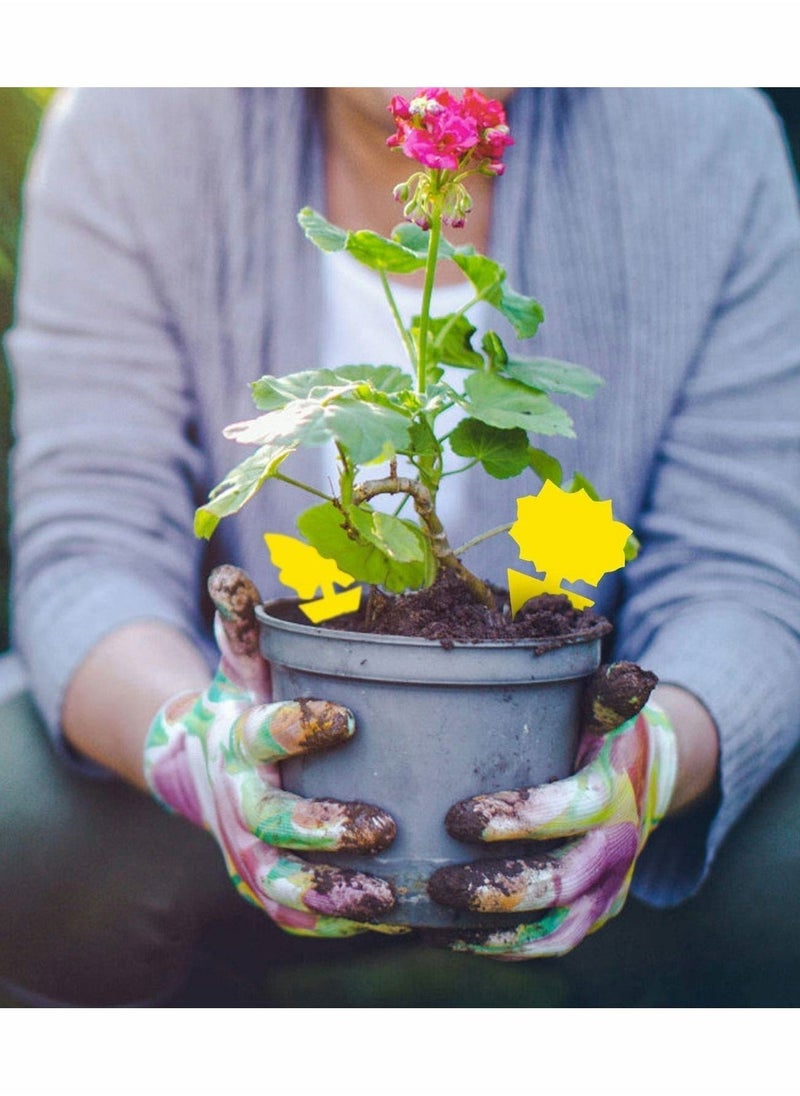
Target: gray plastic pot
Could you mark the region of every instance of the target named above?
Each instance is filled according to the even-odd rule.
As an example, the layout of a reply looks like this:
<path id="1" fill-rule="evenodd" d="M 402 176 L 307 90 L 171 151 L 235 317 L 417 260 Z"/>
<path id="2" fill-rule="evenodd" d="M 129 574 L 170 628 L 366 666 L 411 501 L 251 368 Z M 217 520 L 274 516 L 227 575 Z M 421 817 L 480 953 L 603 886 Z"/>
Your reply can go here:
<path id="1" fill-rule="evenodd" d="M 305 857 L 364 870 L 392 882 L 399 901 L 386 922 L 424 927 L 502 926 L 520 922 L 520 916 L 471 914 L 447 909 L 429 898 L 425 884 L 434 870 L 445 864 L 531 852 L 530 844 L 464 845 L 449 836 L 442 825 L 446 812 L 457 801 L 477 794 L 536 785 L 569 775 L 576 751 L 583 684 L 600 663 L 600 639 L 579 640 L 536 655 L 536 641 L 459 643 L 447 649 L 437 641 L 346 632 L 281 619 L 297 603 L 279 599 L 258 609 L 262 654 L 271 664 L 275 700 L 314 697 L 339 703 L 354 711 L 357 734 L 344 746 L 282 764 L 284 787 L 303 796 L 365 801 L 389 811 L 399 828 L 394 843 L 380 855 L 317 854 Z"/>

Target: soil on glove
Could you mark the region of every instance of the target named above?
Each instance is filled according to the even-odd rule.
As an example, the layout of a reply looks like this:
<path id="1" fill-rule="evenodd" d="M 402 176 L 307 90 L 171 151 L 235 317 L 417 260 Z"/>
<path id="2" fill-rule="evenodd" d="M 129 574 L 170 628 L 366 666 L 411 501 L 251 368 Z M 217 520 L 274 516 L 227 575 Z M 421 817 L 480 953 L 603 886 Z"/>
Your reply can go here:
<path id="1" fill-rule="evenodd" d="M 498 608 L 492 611 L 478 601 L 454 572 L 442 571 L 430 588 L 399 595 L 390 595 L 374 590 L 364 596 L 359 612 L 329 619 L 321 626 L 342 630 L 383 635 L 417 637 L 438 640 L 444 647 L 459 642 L 540 640 L 534 648 L 538 653 L 568 644 L 606 635 L 613 627 L 607 620 L 588 609 L 577 610 L 565 595 L 544 595 L 531 599 L 512 620 L 506 592 L 493 587 Z M 309 623 L 300 611 L 290 617 L 300 623 Z M 289 620 L 290 612 L 284 610 L 279 614 Z"/>

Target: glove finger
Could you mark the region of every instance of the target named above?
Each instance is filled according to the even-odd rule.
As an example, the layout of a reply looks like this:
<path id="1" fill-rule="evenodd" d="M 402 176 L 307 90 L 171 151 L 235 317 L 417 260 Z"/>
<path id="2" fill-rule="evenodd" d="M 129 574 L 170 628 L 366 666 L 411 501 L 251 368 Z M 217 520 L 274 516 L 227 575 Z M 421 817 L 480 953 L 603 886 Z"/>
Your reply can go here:
<path id="1" fill-rule="evenodd" d="M 233 729 L 233 739 L 240 754 L 255 764 L 271 764 L 288 758 L 329 748 L 348 740 L 355 733 L 355 722 L 352 713 L 344 707 L 322 700 L 304 698 L 298 700 L 256 705 L 249 708 L 237 719 Z"/>
<path id="2" fill-rule="evenodd" d="M 579 944 L 589 933 L 594 923 L 594 906 L 590 897 L 585 896 L 570 907 L 560 907 L 550 910 L 541 918 L 535 922 L 488 933 L 477 930 L 468 932 L 448 945 L 452 950 L 508 961 L 517 961 L 540 957 L 556 957 L 566 954 Z"/>
<path id="3" fill-rule="evenodd" d="M 398 934 L 410 931 L 405 926 L 353 921 L 344 917 L 313 913 L 306 909 L 287 906 L 269 897 L 266 891 L 256 878 L 251 878 L 252 886 L 247 883 L 229 857 L 225 857 L 231 880 L 241 896 L 253 905 L 264 910 L 281 929 L 293 935 L 331 939 L 344 938 L 369 931 L 387 934 Z M 278 858 L 269 851 L 267 857 L 262 858 L 261 872 L 256 874 L 266 874 Z M 289 865 L 289 858 L 284 858 L 284 865 Z"/>
<path id="4" fill-rule="evenodd" d="M 629 773 L 641 766 L 641 759 L 648 756 L 649 740 L 645 720 L 638 717 L 607 735 L 604 747 L 596 757 L 571 777 L 545 785 L 478 796 L 455 804 L 447 813 L 445 824 L 450 835 L 461 841 L 494 841 L 557 838 L 576 836 L 596 827 L 620 819 L 639 818 L 639 808 Z"/>
<path id="5" fill-rule="evenodd" d="M 216 609 L 214 625 L 216 638 L 221 654 L 220 671 L 232 682 L 259 700 L 266 700 L 271 694 L 268 664 L 260 653 L 258 624 L 255 614 L 255 606 L 261 603 L 260 594 L 249 576 L 242 569 L 229 565 L 222 565 L 212 572 L 208 580 L 208 590 Z"/>
<path id="6" fill-rule="evenodd" d="M 391 885 L 383 879 L 347 868 L 321 864 L 311 864 L 291 856 L 275 856 L 265 871 L 258 874 L 256 895 L 270 900 L 287 909 L 307 912 L 364 923 L 378 920 L 393 910 L 396 899 Z"/>
<path id="7" fill-rule="evenodd" d="M 393 888 L 383 879 L 350 869 L 321 864 L 312 864 L 291 855 L 284 855 L 248 831 L 243 825 L 238 802 L 224 796 L 219 802 L 220 809 L 214 831 L 223 854 L 231 881 L 241 896 L 264 910 L 284 927 L 292 926 L 299 931 L 314 930 L 316 922 L 309 914 L 348 919 L 360 923 L 372 922 L 384 916 L 394 907 L 396 900 Z M 327 934 L 334 934 L 330 926 Z"/>
<path id="8" fill-rule="evenodd" d="M 571 905 L 584 894 L 595 888 L 603 878 L 619 877 L 634 860 L 637 850 L 637 835 L 634 825 L 622 825 L 592 831 L 580 839 L 550 853 L 523 858 L 483 860 L 467 864 L 445 866 L 434 872 L 429 881 L 428 890 L 434 900 L 447 907 L 486 913 L 522 912 Z"/>
<path id="9" fill-rule="evenodd" d="M 657 676 L 631 662 L 619 662 L 600 666 L 590 678 L 583 695 L 583 710 L 581 723 L 584 731 L 596 735 L 602 735 L 614 729 L 638 714 L 644 706 L 657 682 Z"/>
<path id="10" fill-rule="evenodd" d="M 271 915 L 274 921 L 285 931 L 291 935 L 324 939 L 341 939 L 368 932 L 378 933 L 384 935 L 400 935 L 408 933 L 412 930 L 406 926 L 375 923 L 361 923 L 343 918 L 297 913 L 296 918 L 304 918 L 303 922 Z"/>
<path id="11" fill-rule="evenodd" d="M 449 942 L 450 949 L 509 961 L 561 956 L 572 950 L 589 935 L 601 927 L 622 909 L 628 888 L 630 872 L 621 880 L 618 873 L 613 872 L 593 889 L 582 895 L 569 905 L 551 909 L 535 922 L 493 932 L 470 931 Z"/>
<path id="12" fill-rule="evenodd" d="M 242 810 L 245 823 L 254 834 L 267 844 L 283 848 L 318 851 L 351 851 L 359 853 L 380 852 L 389 846 L 396 836 L 396 824 L 390 816 L 378 808 L 359 802 L 342 802 L 326 799 L 305 799 L 279 789 L 267 787 L 260 781 L 251 781 L 242 788 Z"/>

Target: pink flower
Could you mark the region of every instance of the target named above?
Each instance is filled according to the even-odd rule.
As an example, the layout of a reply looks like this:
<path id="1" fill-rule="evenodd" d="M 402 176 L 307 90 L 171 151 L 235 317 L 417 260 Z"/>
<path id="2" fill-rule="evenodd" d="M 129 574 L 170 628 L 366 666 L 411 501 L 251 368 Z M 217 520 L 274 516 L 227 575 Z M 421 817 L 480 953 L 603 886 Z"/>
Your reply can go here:
<path id="1" fill-rule="evenodd" d="M 405 154 L 430 168 L 456 171 L 467 153 L 478 144 L 479 139 L 476 126 L 472 120 L 464 117 L 457 111 L 449 108 L 444 108 L 427 116 L 425 128 L 409 128 L 402 148 Z"/>
<path id="2" fill-rule="evenodd" d="M 502 103 L 498 100 L 489 100 L 480 92 L 471 88 L 465 88 L 462 104 L 463 111 L 473 117 L 480 128 L 485 129 L 500 125 L 505 124 L 505 113 Z"/>
<path id="3" fill-rule="evenodd" d="M 498 100 L 490 100 L 474 89 L 466 88 L 463 102 L 464 110 L 474 117 L 480 133 L 480 140 L 475 154 L 484 161 L 479 170 L 495 175 L 503 174 L 504 166 L 500 161 L 506 148 L 514 143 L 507 125 L 504 107 Z"/>
<path id="4" fill-rule="evenodd" d="M 392 114 L 395 122 L 399 127 L 410 120 L 409 102 L 403 96 L 393 96 L 389 104 L 388 109 Z M 391 146 L 398 144 L 400 137 L 399 131 L 386 142 Z"/>
<path id="5" fill-rule="evenodd" d="M 401 148 L 405 155 L 434 170 L 458 171 L 466 169 L 500 175 L 503 169 L 500 159 L 506 147 L 514 142 L 506 125 L 504 108 L 498 100 L 491 100 L 475 89 L 466 88 L 462 99 L 458 99 L 444 88 L 427 88 L 420 90 L 410 101 L 402 96 L 394 96 L 389 105 L 397 130 L 387 141 L 388 146 Z"/>
<path id="6" fill-rule="evenodd" d="M 410 101 L 401 96 L 394 96 L 389 106 L 398 130 L 386 143 L 391 147 L 401 147 L 404 153 L 429 168 L 456 171 L 468 151 L 478 143 L 477 125 L 473 119 L 463 114 L 460 102 L 444 89 L 432 88 L 422 90 Z"/>

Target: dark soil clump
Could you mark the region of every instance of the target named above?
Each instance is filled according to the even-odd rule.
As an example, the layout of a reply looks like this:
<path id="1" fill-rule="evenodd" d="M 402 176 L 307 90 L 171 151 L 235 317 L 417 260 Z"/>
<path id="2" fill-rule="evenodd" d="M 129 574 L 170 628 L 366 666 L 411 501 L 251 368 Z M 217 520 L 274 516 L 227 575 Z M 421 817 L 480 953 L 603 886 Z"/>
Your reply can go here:
<path id="1" fill-rule="evenodd" d="M 324 625 L 335 629 L 375 634 L 416 637 L 437 640 L 445 646 L 458 642 L 541 640 L 535 649 L 540 652 L 570 643 L 603 636 L 611 631 L 611 623 L 589 610 L 577 610 L 565 595 L 543 595 L 530 600 L 512 620 L 506 592 L 493 588 L 498 608 L 492 611 L 476 600 L 466 586 L 452 571 L 442 571 L 430 588 L 393 597 L 374 589 L 364 600 L 358 613 L 331 619 Z"/>

